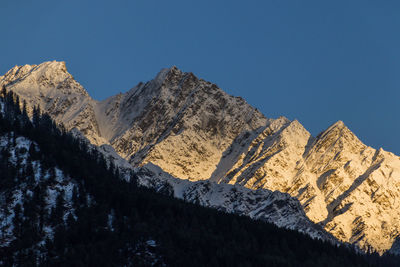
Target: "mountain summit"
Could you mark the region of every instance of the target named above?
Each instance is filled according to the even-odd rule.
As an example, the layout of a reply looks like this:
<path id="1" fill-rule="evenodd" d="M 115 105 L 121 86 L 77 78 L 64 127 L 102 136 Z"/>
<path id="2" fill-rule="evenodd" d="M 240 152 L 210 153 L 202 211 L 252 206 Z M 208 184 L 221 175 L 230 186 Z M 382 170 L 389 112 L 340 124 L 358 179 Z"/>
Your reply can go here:
<path id="1" fill-rule="evenodd" d="M 86 91 L 79 83 L 75 81 L 72 75 L 68 73 L 65 62 L 51 61 L 53 62 L 46 62 L 39 65 L 32 65 L 16 66 L 6 73 L 4 76 L 0 77 L 3 83 L 7 83 L 9 87 L 20 94 L 25 94 L 33 96 L 38 94 L 41 95 L 45 95 L 53 93 L 54 89 L 60 93 L 69 94 L 80 94 L 85 96 L 89 96 Z"/>
<path id="2" fill-rule="evenodd" d="M 183 73 L 175 67 L 161 71 L 154 80 L 137 86 L 127 93 L 110 98 L 100 103 L 97 110 L 98 117 L 101 118 L 100 131 L 108 140 L 118 153 L 127 159 L 132 165 L 137 166 L 151 162 L 159 166 L 164 170 L 176 177 L 193 180 L 204 180 L 210 177 L 225 150 L 239 134 L 245 131 L 252 131 L 264 126 L 268 120 L 259 112 L 246 103 L 243 99 L 230 96 L 213 84 L 199 79 L 191 73 Z"/>
<path id="3" fill-rule="evenodd" d="M 146 83 L 140 83 L 128 92 L 114 96 L 100 102 L 93 100 L 84 89 L 67 71 L 63 62 L 46 62 L 39 65 L 15 67 L 0 78 L 0 85 L 12 90 L 30 105 L 38 105 L 57 121 L 65 124 L 68 129 L 78 128 L 94 145 L 108 144 L 112 146 L 119 155 L 135 167 L 156 165 L 174 177 L 191 181 L 207 180 L 213 183 L 238 185 L 251 190 L 269 190 L 287 193 L 299 200 L 307 216 L 341 241 L 354 243 L 364 250 L 382 253 L 390 249 L 400 231 L 400 171 L 400 158 L 389 152 L 374 149 L 365 145 L 340 120 L 314 138 L 298 121 L 291 121 L 283 117 L 272 119 L 267 118 L 241 98 L 228 95 L 214 84 L 198 78 L 191 73 L 185 73 L 175 67 L 164 69 L 152 80 Z M 198 190 L 199 195 L 206 206 L 214 196 Z M 181 182 L 171 182 L 175 195 L 183 195 L 179 190 Z M 219 204 L 227 207 L 233 202 Z M 251 209 L 252 205 L 245 203 Z"/>
<path id="4" fill-rule="evenodd" d="M 0 77 L 0 86 L 6 86 L 8 90 L 12 91 L 19 95 L 21 99 L 27 101 L 28 112 L 32 110 L 34 106 L 38 106 L 54 118 L 57 122 L 61 122 L 69 129 L 77 128 L 89 138 L 93 143 L 100 144 L 106 142 L 99 136 L 99 132 L 94 110 L 96 103 L 88 94 L 84 88 L 79 84 L 67 70 L 65 62 L 51 61 L 53 62 L 45 62 L 39 65 L 34 65 L 16 66 L 9 71 L 3 76 Z"/>

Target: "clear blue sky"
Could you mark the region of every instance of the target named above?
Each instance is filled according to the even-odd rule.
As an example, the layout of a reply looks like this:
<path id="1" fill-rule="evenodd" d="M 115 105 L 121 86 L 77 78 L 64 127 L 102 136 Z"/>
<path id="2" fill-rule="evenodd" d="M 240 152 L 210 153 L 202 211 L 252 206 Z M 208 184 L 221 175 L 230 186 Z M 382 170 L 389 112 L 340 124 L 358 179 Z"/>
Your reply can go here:
<path id="1" fill-rule="evenodd" d="M 281 1 L 217 1 L 183 1 L 171 0 L 107 1 L 1 0 L 0 5 L 1 36 L 0 41 L 0 73 L 4 73 L 15 65 L 36 64 L 49 60 L 65 60 L 69 70 L 94 98 L 100 100 L 117 93 L 127 91 L 140 81 L 148 81 L 162 68 L 174 65 L 183 70 L 215 83 L 230 94 L 243 97 L 251 104 L 259 109 L 268 117 L 286 116 L 290 119 L 297 119 L 314 135 L 338 120 L 342 120 L 367 144 L 377 148 L 381 147 L 400 155 L 400 121 L 399 117 L 400 85 L 400 1 Z"/>

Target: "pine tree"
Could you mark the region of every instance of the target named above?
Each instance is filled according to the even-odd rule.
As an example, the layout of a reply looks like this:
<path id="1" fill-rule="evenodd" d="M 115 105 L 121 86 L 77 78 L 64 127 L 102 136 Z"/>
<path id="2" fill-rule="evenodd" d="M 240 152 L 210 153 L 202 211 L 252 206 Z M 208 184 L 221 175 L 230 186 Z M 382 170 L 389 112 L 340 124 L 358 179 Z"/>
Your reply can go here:
<path id="1" fill-rule="evenodd" d="M 2 88 L 1 93 L 1 97 L 4 99 L 7 95 L 7 90 L 5 85 L 3 85 Z"/>
<path id="2" fill-rule="evenodd" d="M 16 238 L 17 239 L 21 238 L 22 230 L 22 222 L 21 211 L 21 207 L 19 203 L 17 203 L 14 208 L 13 226 L 14 226 L 13 230 L 13 234 Z"/>
<path id="3" fill-rule="evenodd" d="M 56 183 L 56 173 L 55 168 L 49 168 L 48 173 L 48 184 L 53 185 Z M 44 170 L 44 165 L 43 168 Z"/>
<path id="4" fill-rule="evenodd" d="M 34 106 L 33 108 L 32 119 L 33 126 L 36 128 L 38 128 L 40 123 L 40 108 L 38 106 Z"/>
<path id="5" fill-rule="evenodd" d="M 52 220 L 54 220 L 54 225 L 56 225 L 63 224 L 64 220 L 63 221 L 65 208 L 64 191 L 62 191 L 57 195 L 56 200 L 55 209 L 54 207 L 53 212 L 51 216 Z"/>

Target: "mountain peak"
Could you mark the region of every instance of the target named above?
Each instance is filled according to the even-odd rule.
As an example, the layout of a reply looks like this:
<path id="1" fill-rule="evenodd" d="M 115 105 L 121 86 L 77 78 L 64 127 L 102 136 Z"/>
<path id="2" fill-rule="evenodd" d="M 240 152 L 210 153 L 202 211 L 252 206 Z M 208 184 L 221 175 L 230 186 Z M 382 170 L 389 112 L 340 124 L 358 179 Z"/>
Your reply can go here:
<path id="1" fill-rule="evenodd" d="M 10 69 L 4 76 L 4 77 L 14 81 L 20 79 L 21 79 L 28 74 L 32 72 L 36 72 L 41 74 L 44 75 L 51 73 L 58 72 L 63 73 L 67 73 L 66 65 L 64 61 L 48 61 L 42 63 L 38 65 L 31 65 L 27 64 L 22 66 L 17 65 Z"/>
<path id="2" fill-rule="evenodd" d="M 339 143 L 342 150 L 344 147 L 351 146 L 347 149 L 353 150 L 353 146 L 362 147 L 366 147 L 358 138 L 343 122 L 339 120 L 317 136 L 318 143 L 326 145 L 323 146 L 329 146 L 334 144 L 339 145 Z"/>
<path id="3" fill-rule="evenodd" d="M 340 131 L 348 127 L 344 124 L 344 122 L 340 120 L 338 121 L 337 121 L 329 126 L 326 130 L 325 130 L 320 134 L 327 133 L 333 131 Z"/>
<path id="4" fill-rule="evenodd" d="M 320 133 L 317 137 L 318 138 L 323 138 L 329 136 L 335 136 L 340 134 L 338 133 L 343 133 L 348 132 L 346 133 L 351 133 L 350 129 L 345 125 L 343 121 L 340 120 L 334 123 L 325 130 Z"/>
<path id="5" fill-rule="evenodd" d="M 55 61 L 48 61 L 38 65 L 38 69 L 41 69 L 46 71 L 47 72 L 54 72 L 67 73 L 67 69 L 65 61 L 59 61 L 53 60 Z"/>
<path id="6" fill-rule="evenodd" d="M 169 68 L 169 72 L 181 72 L 176 65 L 173 65 L 173 66 Z"/>
<path id="7" fill-rule="evenodd" d="M 338 121 L 331 125 L 333 126 L 330 127 L 334 128 L 332 127 L 342 128 L 346 127 L 346 126 L 342 120 L 340 120 Z"/>
<path id="8" fill-rule="evenodd" d="M 8 87 L 18 93 L 30 95 L 47 95 L 52 92 L 54 93 L 56 88 L 58 93 L 63 93 L 67 94 L 76 93 L 81 95 L 88 96 L 88 94 L 84 88 L 80 85 L 68 71 L 64 61 L 48 61 L 37 65 L 32 65 L 16 66 L 9 70 L 5 75 L 0 77 L 0 84 Z"/>
<path id="9" fill-rule="evenodd" d="M 175 66 L 173 66 L 169 68 L 164 68 L 160 70 L 160 71 L 152 81 L 152 82 L 156 84 L 157 87 L 161 86 L 164 82 L 166 80 L 170 77 L 181 75 L 183 73 Z"/>
<path id="10" fill-rule="evenodd" d="M 53 78 L 53 79 L 58 77 L 62 78 L 70 76 L 72 77 L 72 75 L 68 73 L 66 65 L 64 61 L 57 61 L 53 60 L 55 61 L 50 61 L 44 62 L 38 65 L 26 65 L 21 68 L 30 68 L 32 74 L 34 74 L 37 76 L 45 76 L 49 78 Z"/>

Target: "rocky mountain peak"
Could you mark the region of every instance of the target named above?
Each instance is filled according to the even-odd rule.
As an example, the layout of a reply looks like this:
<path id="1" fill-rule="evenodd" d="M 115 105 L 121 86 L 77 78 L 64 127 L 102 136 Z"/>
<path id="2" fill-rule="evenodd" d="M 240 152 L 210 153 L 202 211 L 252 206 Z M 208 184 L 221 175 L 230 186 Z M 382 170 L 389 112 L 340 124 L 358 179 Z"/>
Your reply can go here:
<path id="1" fill-rule="evenodd" d="M 73 77 L 67 70 L 65 62 L 55 61 L 50 61 L 37 65 L 32 65 L 16 66 L 6 73 L 4 76 L 0 77 L 0 85 L 3 85 L 22 95 L 27 95 L 31 96 L 38 95 L 45 95 L 62 93 L 63 94 L 78 94 L 90 97 L 86 91 Z M 57 92 L 53 92 L 56 88 Z"/>
<path id="2" fill-rule="evenodd" d="M 162 86 L 162 85 L 167 86 L 169 85 L 178 83 L 182 77 L 184 73 L 175 66 L 173 66 L 169 68 L 165 68 L 161 69 L 154 79 L 149 82 L 152 86 L 150 87 L 156 87 L 158 88 Z"/>
<path id="3" fill-rule="evenodd" d="M 326 130 L 321 133 L 316 137 L 314 146 L 315 150 L 320 153 L 331 154 L 335 155 L 340 152 L 347 152 L 352 153 L 355 151 L 359 151 L 366 148 L 367 146 L 361 142 L 358 138 L 342 121 L 338 121 L 332 125 Z"/>
<path id="4" fill-rule="evenodd" d="M 23 66 L 15 66 L 11 69 L 3 76 L 0 77 L 1 80 L 4 80 L 3 79 L 8 82 L 11 82 L 20 79 L 25 76 L 28 72 L 32 70 L 37 65 L 25 65 Z"/>
<path id="5" fill-rule="evenodd" d="M 20 96 L 21 100 L 25 100 L 27 103 L 28 114 L 31 112 L 34 106 L 39 106 L 42 111 L 46 112 L 50 115 L 59 123 L 63 123 L 68 130 L 75 128 L 88 135 L 88 139 L 96 144 L 101 144 L 105 142 L 99 136 L 99 131 L 95 116 L 94 109 L 95 101 L 89 96 L 87 92 L 74 78 L 67 70 L 65 62 L 55 61 L 50 61 L 35 65 L 17 66 L 13 68 L 0 78 L 0 86 L 6 86 L 7 90 L 12 91 Z"/>
<path id="6" fill-rule="evenodd" d="M 166 78 L 177 76 L 179 76 L 183 74 L 183 73 L 178 67 L 174 65 L 174 66 L 171 67 L 167 69 L 167 73 Z"/>

